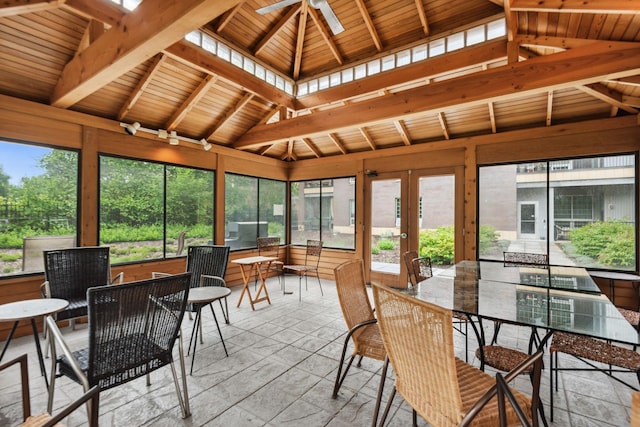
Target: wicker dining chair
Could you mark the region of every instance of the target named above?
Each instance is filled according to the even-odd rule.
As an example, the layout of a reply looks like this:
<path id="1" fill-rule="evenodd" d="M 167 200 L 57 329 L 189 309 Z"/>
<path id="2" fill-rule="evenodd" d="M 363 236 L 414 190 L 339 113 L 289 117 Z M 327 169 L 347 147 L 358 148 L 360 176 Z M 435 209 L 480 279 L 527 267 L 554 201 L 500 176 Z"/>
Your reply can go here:
<path id="1" fill-rule="evenodd" d="M 280 237 L 257 237 L 258 256 L 268 256 L 277 258 L 277 260 L 271 262 L 269 266 L 269 272 L 275 271 L 278 279 L 278 282 L 283 290 L 282 283 L 282 278 L 284 271 L 284 264 L 280 259 L 279 255 L 280 245 Z M 257 284 L 258 278 L 258 274 L 256 270 L 256 276 L 254 284 L 254 289 Z M 262 272 L 265 274 L 268 272 L 264 271 Z M 259 265 L 260 269 L 263 265 Z"/>
<path id="2" fill-rule="evenodd" d="M 304 264 L 294 264 L 284 265 L 283 269 L 286 274 L 288 272 L 299 276 L 299 300 L 301 300 L 301 285 L 302 277 L 304 277 L 306 286 L 308 289 L 307 279 L 310 274 L 314 275 L 317 277 L 321 293 L 324 296 L 318 270 L 323 245 L 323 241 L 319 240 L 307 240 Z"/>
<path id="3" fill-rule="evenodd" d="M 416 279 L 414 269 L 413 260 L 419 257 L 418 252 L 414 250 L 410 250 L 412 251 L 407 251 L 403 254 L 403 258 L 405 265 L 407 269 L 407 273 L 410 286 L 416 286 L 419 281 Z"/>
<path id="4" fill-rule="evenodd" d="M 62 426 L 59 422 L 70 415 L 76 410 L 91 400 L 91 411 L 88 415 L 88 427 L 98 427 L 99 387 L 95 386 L 75 400 L 64 407 L 59 409 L 55 414 L 45 412 L 35 415 L 31 415 L 31 410 L 29 380 L 27 354 L 23 354 L 13 359 L 0 365 L 0 371 L 3 371 L 15 365 L 19 365 L 20 373 L 22 412 L 23 421 L 18 427 L 39 427 Z"/>
<path id="5" fill-rule="evenodd" d="M 88 346 L 76 351 L 71 350 L 62 336 L 54 320 L 49 316 L 45 318 L 51 333 L 52 365 L 48 404 L 49 413 L 53 405 L 56 376 L 65 376 L 82 385 L 85 392 L 96 385 L 103 391 L 147 375 L 147 385 L 150 385 L 149 373 L 170 364 L 177 395 L 183 416 L 187 418 L 190 414 L 182 340 L 180 329 L 187 303 L 191 273 L 181 274 L 144 280 L 115 286 L 92 287 L 87 291 L 88 307 Z M 177 340 L 182 383 L 181 391 L 174 363 L 173 352 Z"/>
<path id="6" fill-rule="evenodd" d="M 356 365 L 360 367 L 363 356 L 377 360 L 384 360 L 386 353 L 367 292 L 364 269 L 364 262 L 360 259 L 354 259 L 341 264 L 334 269 L 334 273 L 338 297 L 344 318 L 349 331 L 345 339 L 339 364 L 332 396 L 335 399 L 348 372 L 355 358 L 360 357 Z M 346 354 L 350 342 L 353 342 L 353 351 L 343 372 L 343 367 Z"/>
<path id="7" fill-rule="evenodd" d="M 532 364 L 536 373 L 531 398 L 507 387 L 500 381 L 455 357 L 453 339 L 452 311 L 418 299 L 382 285 L 373 284 L 373 293 L 380 332 L 395 376 L 395 384 L 380 422 L 384 424 L 397 391 L 414 410 L 414 427 L 417 413 L 433 426 L 459 426 L 538 425 L 537 412 L 541 371 L 542 352 L 538 351 L 503 379 L 509 382 Z M 504 404 L 504 395 L 511 396 L 510 404 Z"/>
<path id="8" fill-rule="evenodd" d="M 630 427 L 640 427 L 640 392 L 636 391 L 632 393 L 631 408 L 631 415 L 630 420 L 631 424 Z"/>
<path id="9" fill-rule="evenodd" d="M 635 386 L 613 374 L 614 372 L 635 373 L 637 379 L 640 384 L 640 354 L 634 350 L 593 338 L 566 332 L 554 332 L 549 348 L 550 358 L 550 420 L 553 421 L 554 393 L 558 387 L 558 371 L 599 371 L 634 390 L 639 389 Z M 574 357 L 589 367 L 559 367 L 558 353 L 563 353 Z M 608 366 L 598 366 L 592 362 L 597 362 Z"/>

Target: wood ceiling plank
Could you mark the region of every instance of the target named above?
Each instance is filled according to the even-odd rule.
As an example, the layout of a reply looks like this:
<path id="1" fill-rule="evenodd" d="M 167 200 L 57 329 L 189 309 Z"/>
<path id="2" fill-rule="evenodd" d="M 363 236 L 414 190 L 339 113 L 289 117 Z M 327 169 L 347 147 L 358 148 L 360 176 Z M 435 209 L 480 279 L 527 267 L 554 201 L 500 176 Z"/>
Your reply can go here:
<path id="1" fill-rule="evenodd" d="M 219 33 L 224 30 L 226 26 L 235 16 L 246 2 L 246 0 L 241 0 L 236 6 L 224 13 L 220 19 L 216 28 L 216 32 Z"/>
<path id="2" fill-rule="evenodd" d="M 130 93 L 128 98 L 121 108 L 118 114 L 118 120 L 123 120 L 127 114 L 133 107 L 153 78 L 158 72 L 166 59 L 166 56 L 162 54 L 158 54 L 153 59 L 149 67 L 147 72 Z"/>
<path id="3" fill-rule="evenodd" d="M 262 51 L 275 37 L 301 10 L 301 6 L 297 6 L 289 9 L 287 13 L 279 20 L 277 24 L 272 27 L 269 31 L 258 43 L 255 47 L 253 51 L 256 58 Z"/>
<path id="4" fill-rule="evenodd" d="M 241 0 L 230 0 L 223 2 L 215 0 L 185 0 L 178 2 L 167 0 L 161 0 L 154 2 L 142 2 L 135 10 L 124 15 L 121 20 L 94 43 L 66 65 L 54 90 L 51 99 L 51 104 L 56 107 L 67 108 L 99 89 L 118 76 L 123 74 L 182 38 L 187 33 L 205 24 L 237 4 Z"/>
<path id="5" fill-rule="evenodd" d="M 216 133 L 224 124 L 232 119 L 235 115 L 239 113 L 242 108 L 250 101 L 253 96 L 253 93 L 246 93 L 225 115 L 222 119 L 220 119 L 212 129 L 207 133 L 208 135 L 207 140 L 212 139 Z"/>
<path id="6" fill-rule="evenodd" d="M 362 127 L 388 120 L 400 119 L 433 111 L 437 112 L 454 106 L 460 108 L 490 101 L 502 100 L 584 84 L 593 83 L 610 78 L 617 78 L 640 74 L 640 46 L 630 43 L 628 47 L 611 46 L 607 41 L 587 46 L 504 66 L 494 68 L 473 74 L 433 83 L 425 86 L 331 109 L 320 111 L 311 115 L 291 119 L 285 123 L 256 126 L 233 144 L 236 149 L 268 144 L 285 139 L 312 136 L 320 133 L 324 134 L 351 127 Z"/>
<path id="7" fill-rule="evenodd" d="M 309 8 L 309 12 L 321 35 L 323 39 L 329 48 L 332 54 L 339 64 L 342 65 L 344 61 L 327 27 L 324 23 L 319 17 L 315 9 L 313 8 Z"/>
<path id="8" fill-rule="evenodd" d="M 189 97 L 174 113 L 166 123 L 165 128 L 170 131 L 175 130 L 178 125 L 192 109 L 207 93 L 210 88 L 216 83 L 217 76 L 207 75 L 195 90 L 191 93 Z"/>
<path id="9" fill-rule="evenodd" d="M 511 0 L 511 11 L 534 11 L 539 12 L 543 11 L 550 12 L 573 13 L 598 13 L 621 14 L 638 14 L 638 0 L 538 0 Z"/>
<path id="10" fill-rule="evenodd" d="M 65 3 L 65 0 L 4 0 L 0 5 L 0 17 L 6 17 L 42 11 L 50 9 L 54 9 L 59 7 Z"/>

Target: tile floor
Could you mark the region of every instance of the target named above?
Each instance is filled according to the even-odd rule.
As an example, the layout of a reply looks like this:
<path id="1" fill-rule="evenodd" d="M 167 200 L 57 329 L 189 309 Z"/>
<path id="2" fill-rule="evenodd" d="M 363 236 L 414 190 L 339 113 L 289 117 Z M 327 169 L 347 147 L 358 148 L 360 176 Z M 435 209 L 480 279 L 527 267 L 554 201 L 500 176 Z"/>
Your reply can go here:
<path id="1" fill-rule="evenodd" d="M 345 333 L 345 328 L 333 281 L 322 280 L 325 296 L 321 296 L 315 279 L 309 280 L 309 290 L 302 289 L 302 301 L 298 300 L 297 278 L 287 277 L 287 287 L 295 292 L 284 296 L 275 277 L 267 281 L 272 304 L 261 302 L 252 312 L 246 299 L 236 308 L 240 287 L 235 287 L 229 299 L 231 325 L 221 325 L 230 357 L 225 357 L 210 311 L 204 311 L 204 344 L 198 346 L 193 374 L 187 378 L 192 417 L 182 420 L 169 367 L 153 372 L 149 388 L 142 378 L 100 394 L 100 425 L 105 426 L 351 426 L 369 426 L 371 422 L 382 362 L 365 359 L 360 368 L 352 367 L 337 399 L 330 398 Z M 555 399 L 556 407 L 553 426 L 629 426 L 631 390 L 600 373 L 588 372 L 561 372 L 561 388 Z M 12 340 L 4 362 L 26 351 L 29 355 L 32 412 L 46 409 L 47 394 L 38 366 L 32 336 Z M 21 413 L 17 370 L 0 372 L 0 426 L 17 425 Z M 55 407 L 61 407 L 80 395 L 80 386 L 62 377 L 56 382 Z M 396 397 L 388 426 L 405 426 L 411 424 L 411 411 Z M 527 343 L 527 330 L 505 326 L 500 335 L 501 344 L 521 346 Z M 77 330 L 61 329 L 72 348 L 82 346 L 86 336 L 86 325 L 79 325 Z M 81 409 L 65 421 L 68 426 L 86 425 L 86 414 Z M 548 417 L 549 379 L 546 370 L 543 374 L 542 396 Z M 459 356 L 464 356 L 464 336 L 455 334 Z M 516 387 L 525 391 L 531 386 L 527 377 L 516 380 Z M 192 323 L 185 315 L 183 330 L 188 338 Z M 474 345 L 470 339 L 469 360 L 473 360 Z M 187 373 L 191 364 L 191 356 L 186 359 Z M 567 358 L 563 366 L 574 362 Z M 624 374 L 633 382 L 634 376 Z M 428 425 L 422 419 L 418 425 Z"/>

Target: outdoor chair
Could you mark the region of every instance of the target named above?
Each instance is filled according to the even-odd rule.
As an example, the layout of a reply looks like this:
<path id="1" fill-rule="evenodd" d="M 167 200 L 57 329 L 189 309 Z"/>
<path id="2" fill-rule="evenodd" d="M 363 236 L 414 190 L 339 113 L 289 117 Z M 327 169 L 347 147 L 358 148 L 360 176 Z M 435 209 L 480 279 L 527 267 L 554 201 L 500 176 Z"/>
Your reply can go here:
<path id="1" fill-rule="evenodd" d="M 515 369 L 503 377 L 499 372 L 495 378 L 455 357 L 453 339 L 452 312 L 443 308 L 381 285 L 373 284 L 373 293 L 380 332 L 395 376 L 395 383 L 380 422 L 383 426 L 397 391 L 414 411 L 413 426 L 417 425 L 416 418 L 417 413 L 433 426 L 485 426 L 538 425 L 537 412 L 541 371 L 542 352 L 538 351 Z M 507 384 L 531 365 L 534 366 L 535 378 L 531 398 L 509 388 Z M 505 404 L 505 396 L 509 402 Z"/>
<path id="2" fill-rule="evenodd" d="M 230 250 L 230 246 L 210 245 L 201 245 L 199 246 L 189 246 L 187 252 L 187 264 L 186 271 L 191 273 L 190 286 L 192 288 L 207 286 L 219 286 L 226 287 L 225 278 Z M 209 305 L 214 318 L 225 353 L 227 352 L 226 347 L 212 303 L 215 301 L 211 301 L 204 304 L 190 304 L 187 308 L 191 319 L 191 312 L 196 313 L 202 309 L 202 305 Z M 218 298 L 218 300 L 226 324 L 229 324 L 229 315 L 227 297 Z M 169 273 L 153 272 L 151 277 L 163 277 L 171 275 Z M 199 330 L 200 342 L 203 343 L 202 324 L 200 321 Z M 222 302 L 224 299 L 224 307 Z M 189 352 L 191 346 L 190 341 Z"/>
<path id="3" fill-rule="evenodd" d="M 554 401 L 553 397 L 555 381 L 555 392 L 558 387 L 558 371 L 599 371 L 609 376 L 619 382 L 637 391 L 637 387 L 612 374 L 616 372 L 634 373 L 640 383 L 640 354 L 634 350 L 609 343 L 602 340 L 566 332 L 554 332 L 549 348 L 550 358 L 550 418 L 553 422 Z M 558 353 L 569 354 L 590 367 L 559 367 Z M 608 366 L 607 367 L 597 366 L 594 361 Z"/>
<path id="4" fill-rule="evenodd" d="M 22 410 L 23 422 L 18 426 L 23 427 L 36 427 L 63 426 L 59 422 L 61 421 L 87 402 L 91 401 L 91 411 L 88 415 L 88 423 L 89 427 L 98 427 L 98 421 L 99 393 L 99 389 L 96 385 L 90 389 L 80 397 L 54 414 L 44 412 L 37 415 L 31 415 L 30 393 L 27 354 L 23 354 L 14 359 L 5 363 L 0 365 L 0 371 L 3 371 L 19 363 L 20 370 L 20 374 Z"/>
<path id="5" fill-rule="evenodd" d="M 187 230 L 182 230 L 184 231 L 181 231 L 177 239 L 176 257 L 180 257 L 182 254 L 184 250 L 185 241 Z"/>
<path id="6" fill-rule="evenodd" d="M 640 392 L 632 392 L 631 411 L 631 427 L 640 427 Z"/>
<path id="7" fill-rule="evenodd" d="M 365 281 L 364 264 L 361 259 L 353 259 L 338 266 L 334 270 L 337 294 L 348 330 L 344 343 L 339 364 L 332 396 L 335 400 L 355 357 L 359 358 L 356 366 L 360 367 L 362 358 L 366 357 L 382 361 L 387 356 L 367 292 Z M 353 351 L 343 372 L 342 371 L 347 350 L 350 342 L 353 342 Z"/>
<path id="8" fill-rule="evenodd" d="M 307 279 L 310 273 L 317 277 L 321 292 L 321 295 L 323 295 L 322 285 L 321 284 L 318 271 L 320 258 L 323 246 L 323 242 L 319 240 L 307 240 L 304 264 L 298 264 L 284 265 L 283 267 L 284 273 L 289 272 L 298 276 L 299 278 L 299 300 L 301 300 L 301 285 L 302 277 L 305 278 L 306 289 L 308 289 Z"/>
<path id="9" fill-rule="evenodd" d="M 147 385 L 150 385 L 149 373 L 169 364 L 183 417 L 188 417 L 190 413 L 180 326 L 183 319 L 189 292 L 190 272 L 177 275 L 145 280 L 114 286 L 91 287 L 87 292 L 88 306 L 88 346 L 73 352 L 64 340 L 56 324 L 50 316 L 45 317 L 52 336 L 51 344 L 52 364 L 48 406 L 49 413 L 53 405 L 56 376 L 65 376 L 82 385 L 85 392 L 96 385 L 102 391 L 128 382 L 143 376 L 147 376 Z M 182 392 L 174 364 L 173 351 L 177 340 L 182 380 Z"/>
<path id="10" fill-rule="evenodd" d="M 63 236 L 36 236 L 23 238 L 22 257 L 22 271 L 43 272 L 44 266 L 43 251 L 48 250 L 76 247 L 77 239 L 75 235 L 67 235 Z"/>
<path id="11" fill-rule="evenodd" d="M 274 257 L 278 259 L 270 263 L 269 271 L 275 271 L 278 279 L 278 282 L 283 290 L 284 290 L 282 283 L 282 277 L 284 272 L 283 268 L 284 264 L 279 257 L 280 241 L 280 237 L 257 237 L 258 256 L 265 256 Z M 256 270 L 256 278 L 254 284 L 255 289 L 258 279 L 258 273 Z M 265 275 L 268 272 L 264 271 Z"/>
<path id="12" fill-rule="evenodd" d="M 407 251 L 403 254 L 403 258 L 407 271 L 410 286 L 415 286 L 420 281 L 416 279 L 413 266 L 413 260 L 418 258 L 418 251 Z"/>
<path id="13" fill-rule="evenodd" d="M 69 320 L 71 327 L 75 330 L 75 319 L 87 316 L 87 290 L 91 287 L 122 283 L 124 276 L 123 271 L 112 277 L 110 261 L 110 247 L 74 247 L 62 249 L 48 250 L 43 251 L 44 259 L 45 282 L 40 285 L 41 295 L 45 298 L 58 298 L 66 300 L 70 303 L 65 310 L 59 312 L 54 315 L 56 321 Z M 45 355 L 48 355 L 49 345 L 45 349 Z M 47 337 L 47 329 L 45 324 L 44 331 Z"/>

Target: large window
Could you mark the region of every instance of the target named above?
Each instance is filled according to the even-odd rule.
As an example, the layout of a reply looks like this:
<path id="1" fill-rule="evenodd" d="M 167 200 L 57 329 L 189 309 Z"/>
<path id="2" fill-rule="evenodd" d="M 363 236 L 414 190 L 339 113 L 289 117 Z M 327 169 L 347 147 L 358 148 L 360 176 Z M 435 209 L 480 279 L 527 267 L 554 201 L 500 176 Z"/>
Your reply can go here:
<path id="1" fill-rule="evenodd" d="M 292 182 L 290 185 L 291 191 L 291 244 L 304 245 L 308 239 L 318 239 L 323 241 L 325 247 L 349 249 L 355 249 L 355 227 L 353 218 L 355 217 L 355 177 Z"/>
<path id="2" fill-rule="evenodd" d="M 77 241 L 78 183 L 78 152 L 5 141 L 0 141 L 0 276 L 43 271 L 42 249 L 75 246 Z"/>
<path id="3" fill-rule="evenodd" d="M 185 249 L 190 244 L 205 244 L 213 241 L 214 213 L 213 209 L 214 173 L 210 171 L 107 156 L 100 156 L 100 244 L 111 246 L 111 263 L 158 259 L 187 255 Z"/>
<path id="4" fill-rule="evenodd" d="M 282 244 L 286 242 L 285 230 L 286 212 L 286 182 L 227 173 L 225 177 L 225 244 L 230 246 L 232 250 L 240 249 L 257 248 L 257 237 L 279 237 Z"/>
<path id="5" fill-rule="evenodd" d="M 636 158 L 633 154 L 616 156 L 595 157 L 486 166 L 479 167 L 479 231 L 479 259 L 502 259 L 502 251 L 545 253 L 549 255 L 549 262 L 554 265 L 575 265 L 592 268 L 637 271 L 636 238 Z"/>

